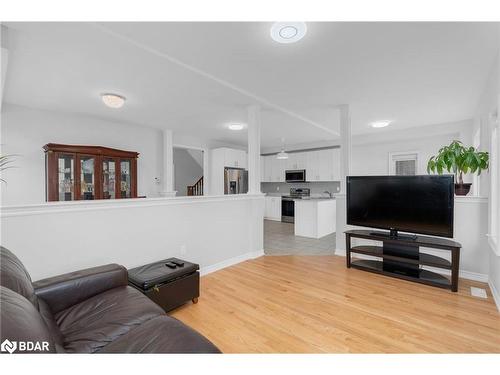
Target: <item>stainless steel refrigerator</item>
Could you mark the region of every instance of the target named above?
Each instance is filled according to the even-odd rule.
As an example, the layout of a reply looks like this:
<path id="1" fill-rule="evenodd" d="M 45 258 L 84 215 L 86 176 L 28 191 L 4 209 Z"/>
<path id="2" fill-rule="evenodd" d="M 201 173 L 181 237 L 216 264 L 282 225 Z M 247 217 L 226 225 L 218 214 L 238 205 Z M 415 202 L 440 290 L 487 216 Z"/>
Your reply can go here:
<path id="1" fill-rule="evenodd" d="M 227 166 L 224 170 L 224 194 L 242 194 L 248 192 L 248 171 L 244 169 L 238 168 L 229 168 Z"/>

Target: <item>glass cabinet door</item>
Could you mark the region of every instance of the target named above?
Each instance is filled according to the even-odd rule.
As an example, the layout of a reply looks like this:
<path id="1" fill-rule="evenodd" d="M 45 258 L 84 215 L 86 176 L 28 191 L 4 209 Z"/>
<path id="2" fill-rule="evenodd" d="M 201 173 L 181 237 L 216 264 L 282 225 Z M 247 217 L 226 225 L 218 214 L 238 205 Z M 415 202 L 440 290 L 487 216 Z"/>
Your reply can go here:
<path id="1" fill-rule="evenodd" d="M 80 177 L 80 200 L 95 200 L 95 157 L 82 155 L 79 157 Z"/>
<path id="2" fill-rule="evenodd" d="M 58 201 L 69 201 L 74 200 L 74 164 L 75 160 L 73 155 L 69 154 L 60 154 L 57 156 L 58 182 Z"/>
<path id="3" fill-rule="evenodd" d="M 103 161 L 102 168 L 103 188 L 102 193 L 103 195 L 103 199 L 116 199 L 116 163 L 114 159 L 107 159 L 106 157 Z"/>
<path id="4" fill-rule="evenodd" d="M 131 188 L 131 161 L 129 160 L 123 160 L 123 158 L 120 162 L 120 198 L 131 198 L 132 194 L 131 193 L 132 189 Z"/>

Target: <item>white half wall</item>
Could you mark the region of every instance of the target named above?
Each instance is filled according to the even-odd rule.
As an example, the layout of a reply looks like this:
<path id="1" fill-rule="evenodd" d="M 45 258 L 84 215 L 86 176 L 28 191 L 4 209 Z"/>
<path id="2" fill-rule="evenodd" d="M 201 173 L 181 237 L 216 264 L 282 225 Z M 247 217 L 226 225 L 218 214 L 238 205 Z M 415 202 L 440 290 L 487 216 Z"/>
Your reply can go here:
<path id="1" fill-rule="evenodd" d="M 138 195 L 145 195 L 149 197 L 158 197 L 161 186 L 156 183 L 155 178 L 162 176 L 162 137 L 160 131 L 149 127 L 107 121 L 83 115 L 67 114 L 32 109 L 15 105 L 4 103 L 1 114 L 2 118 L 1 141 L 3 153 L 18 155 L 13 163 L 15 167 L 4 172 L 3 178 L 7 180 L 7 184 L 1 184 L 2 194 L 2 206 L 33 204 L 45 202 L 45 157 L 42 147 L 48 143 L 54 143 L 103 146 L 139 152 L 138 165 Z"/>
<path id="2" fill-rule="evenodd" d="M 3 207 L 1 213 L 1 244 L 16 254 L 25 265 L 34 280 L 108 263 L 117 263 L 131 268 L 174 256 L 200 264 L 203 274 L 263 254 L 263 229 L 264 195 L 242 195 L 238 196 L 161 198 L 63 202 L 57 202 L 18 207 Z"/>

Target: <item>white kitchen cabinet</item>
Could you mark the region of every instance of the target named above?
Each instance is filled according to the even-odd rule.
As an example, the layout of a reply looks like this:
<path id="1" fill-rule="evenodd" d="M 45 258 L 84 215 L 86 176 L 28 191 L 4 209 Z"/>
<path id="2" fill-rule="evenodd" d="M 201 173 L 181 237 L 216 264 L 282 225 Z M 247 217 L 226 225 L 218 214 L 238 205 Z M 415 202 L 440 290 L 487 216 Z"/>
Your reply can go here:
<path id="1" fill-rule="evenodd" d="M 310 151 L 306 153 L 306 180 L 309 181 L 320 181 L 320 151 Z"/>
<path id="2" fill-rule="evenodd" d="M 340 181 L 341 179 L 340 164 L 340 148 L 334 148 L 336 149 L 332 149 L 332 158 L 333 164 L 331 168 L 331 176 L 329 180 L 334 181 Z"/>
<path id="3" fill-rule="evenodd" d="M 267 155 L 265 156 L 260 156 L 263 160 L 264 166 L 264 177 L 263 181 L 268 182 L 272 182 L 273 180 L 273 161 L 272 159 L 276 157 L 273 155 Z"/>
<path id="4" fill-rule="evenodd" d="M 286 161 L 286 170 L 297 170 L 306 169 L 307 160 L 306 162 L 307 154 L 307 152 L 299 152 L 297 153 L 288 153 L 289 157 Z"/>
<path id="5" fill-rule="evenodd" d="M 260 178 L 261 182 L 265 182 L 265 160 L 263 156 L 260 156 Z"/>
<path id="6" fill-rule="evenodd" d="M 210 151 L 210 192 L 213 195 L 224 195 L 224 168 L 226 167 L 247 169 L 247 155 L 245 151 L 227 148 L 217 148 Z"/>
<path id="7" fill-rule="evenodd" d="M 295 201 L 295 215 L 294 232 L 296 236 L 308 237 L 318 239 L 335 232 L 336 230 L 336 199 L 312 199 L 308 200 L 304 199 Z"/>
<path id="8" fill-rule="evenodd" d="M 286 163 L 287 159 L 278 159 L 275 156 L 275 161 L 274 163 L 275 167 L 273 175 L 274 175 L 274 180 L 277 182 L 285 182 L 285 177 Z"/>
<path id="9" fill-rule="evenodd" d="M 293 153 L 289 153 L 289 158 L 284 160 L 277 159 L 275 155 L 262 156 L 263 162 L 262 182 L 285 182 L 285 170 L 297 170 L 306 169 L 306 180 L 311 182 L 318 181 L 340 181 L 340 148 L 308 151 Z"/>
<path id="10" fill-rule="evenodd" d="M 334 149 L 327 149 L 307 152 L 306 177 L 307 181 L 340 181 L 340 152 L 338 148 Z"/>
<path id="11" fill-rule="evenodd" d="M 222 150 L 224 153 L 224 157 L 225 167 L 241 168 L 248 169 L 247 154 L 245 151 L 241 150 L 226 148 L 221 148 L 216 150 Z"/>
<path id="12" fill-rule="evenodd" d="M 279 196 L 266 196 L 265 199 L 265 211 L 264 218 L 270 220 L 281 221 L 281 197 Z"/>
<path id="13" fill-rule="evenodd" d="M 265 168 L 264 181 L 267 182 L 285 182 L 285 174 L 284 172 L 286 167 L 285 160 L 280 160 L 276 158 L 276 155 L 268 155 L 263 157 L 264 159 L 264 170 Z"/>
<path id="14" fill-rule="evenodd" d="M 318 161 L 319 179 L 321 181 L 331 181 L 333 178 L 333 168 L 334 164 L 333 155 L 333 149 L 319 150 L 319 163 Z"/>

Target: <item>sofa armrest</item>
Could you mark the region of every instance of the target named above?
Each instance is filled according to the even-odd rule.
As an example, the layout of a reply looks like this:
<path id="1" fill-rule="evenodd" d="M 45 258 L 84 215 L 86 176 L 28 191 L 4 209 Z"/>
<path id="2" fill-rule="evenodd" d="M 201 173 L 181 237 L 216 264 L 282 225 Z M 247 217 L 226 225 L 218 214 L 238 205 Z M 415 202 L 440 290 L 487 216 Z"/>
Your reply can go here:
<path id="1" fill-rule="evenodd" d="M 44 300 L 50 307 L 53 315 L 69 307 L 110 289 L 122 286 L 127 286 L 128 282 L 128 275 L 127 271 L 124 267 L 117 264 L 111 264 L 102 266 L 90 268 L 37 281 L 33 283 L 36 295 Z"/>

